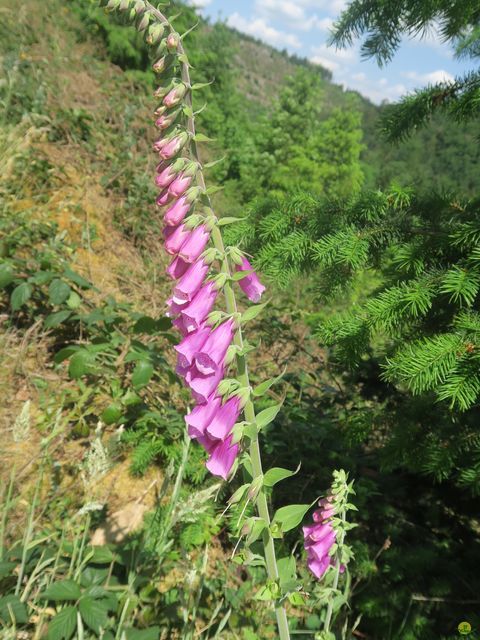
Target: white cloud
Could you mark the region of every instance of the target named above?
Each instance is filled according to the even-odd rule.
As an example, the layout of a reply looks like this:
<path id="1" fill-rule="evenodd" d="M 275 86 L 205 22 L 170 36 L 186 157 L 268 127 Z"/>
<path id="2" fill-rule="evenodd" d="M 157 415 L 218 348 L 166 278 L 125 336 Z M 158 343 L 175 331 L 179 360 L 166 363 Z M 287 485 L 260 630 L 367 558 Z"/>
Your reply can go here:
<path id="1" fill-rule="evenodd" d="M 417 83 L 426 84 L 433 84 L 445 82 L 450 82 L 454 81 L 454 76 L 450 73 L 442 69 L 427 73 L 419 73 L 415 71 L 402 72 L 402 76 Z"/>
<path id="2" fill-rule="evenodd" d="M 187 4 L 201 10 L 202 9 L 211 4 L 212 0 L 187 0 Z"/>
<path id="3" fill-rule="evenodd" d="M 325 44 L 322 45 L 311 47 L 311 53 L 310 60 L 316 64 L 320 64 L 332 71 L 338 71 L 341 75 L 357 60 L 357 52 L 353 49 L 336 49 L 333 47 L 329 47 Z"/>
<path id="4" fill-rule="evenodd" d="M 301 47 L 301 43 L 296 35 L 278 30 L 269 25 L 263 18 L 255 18 L 248 20 L 236 12 L 227 18 L 227 24 L 232 27 L 279 48 L 295 48 L 297 49 Z"/>
<path id="5" fill-rule="evenodd" d="M 373 102 L 377 104 L 385 100 L 392 101 L 396 101 L 408 91 L 407 87 L 402 83 L 389 84 L 384 77 L 378 81 L 369 79 L 364 73 L 359 74 L 354 74 L 345 80 L 343 84 L 349 89 L 357 91 L 368 98 Z"/>
<path id="6" fill-rule="evenodd" d="M 282 17 L 296 22 L 304 20 L 306 18 L 304 9 L 295 2 L 292 2 L 288 0 L 255 0 L 255 9 L 264 15 L 268 15 L 270 17 Z"/>
<path id="7" fill-rule="evenodd" d="M 328 31 L 333 23 L 333 19 L 327 16 L 320 18 L 317 14 L 307 15 L 304 8 L 297 3 L 289 0 L 255 0 L 255 13 L 270 21 L 275 21 L 288 22 L 289 26 L 295 29 L 306 31 L 317 29 L 321 31 Z"/>
<path id="8" fill-rule="evenodd" d="M 339 67 L 338 63 L 330 59 L 324 57 L 320 55 L 315 55 L 310 58 L 310 60 L 312 63 L 320 65 L 331 71 L 336 71 Z"/>
<path id="9" fill-rule="evenodd" d="M 347 6 L 348 0 L 296 0 L 296 4 L 300 5 L 307 8 L 310 7 L 314 7 L 316 10 L 321 9 L 331 16 L 337 17 Z"/>

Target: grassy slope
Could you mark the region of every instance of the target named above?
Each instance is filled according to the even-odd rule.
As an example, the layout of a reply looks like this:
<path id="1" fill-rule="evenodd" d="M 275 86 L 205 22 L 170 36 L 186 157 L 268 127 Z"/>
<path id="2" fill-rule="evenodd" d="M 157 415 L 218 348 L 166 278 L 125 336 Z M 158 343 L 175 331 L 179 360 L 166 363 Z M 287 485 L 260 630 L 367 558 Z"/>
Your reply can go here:
<path id="1" fill-rule="evenodd" d="M 33 2 L 26 2 L 18 19 L 15 3 L 9 0 L 3 8 L 9 37 L 1 42 L 8 74 L 8 92 L 13 124 L 2 124 L 1 133 L 3 160 L 10 170 L 1 173 L 2 217 L 18 217 L 19 227 L 26 218 L 55 226 L 59 245 L 67 247 L 68 259 L 75 270 L 93 283 L 99 291 L 91 294 L 91 302 L 100 303 L 109 296 L 131 303 L 136 309 L 155 313 L 164 299 L 166 283 L 156 277 L 164 268 L 159 251 L 142 253 L 119 230 L 113 219 L 124 204 L 108 185 L 121 170 L 124 150 L 115 143 L 132 134 L 137 141 L 130 151 L 130 163 L 140 156 L 143 162 L 154 161 L 147 152 L 145 125 L 150 119 L 149 107 L 140 102 L 119 106 L 120 98 L 134 94 L 134 86 L 117 67 L 98 59 L 98 49 L 90 42 L 77 43 L 75 34 L 80 27 L 68 10 L 55 3 L 56 15 Z M 77 385 L 69 380 L 64 367 L 54 367 L 51 358 L 56 336 L 44 329 L 41 318 L 25 331 L 19 319 L 16 326 L 7 326 L 0 331 L 1 349 L 5 356 L 0 375 L 0 389 L 5 400 L 0 410 L 0 423 L 6 465 L 1 465 L 3 474 L 12 466 L 33 472 L 41 436 L 49 433 L 52 418 L 59 408 L 68 415 L 69 395 Z M 67 436 L 74 423 L 65 419 L 62 431 L 55 444 L 60 463 L 80 462 L 85 448 L 85 441 L 68 441 Z M 14 442 L 10 431 L 28 399 L 32 426 L 31 436 L 34 441 Z M 126 114 L 128 108 L 136 111 L 129 124 Z M 148 244 L 154 247 L 159 241 L 152 234 Z M 78 471 L 70 479 L 75 486 L 78 482 Z"/>

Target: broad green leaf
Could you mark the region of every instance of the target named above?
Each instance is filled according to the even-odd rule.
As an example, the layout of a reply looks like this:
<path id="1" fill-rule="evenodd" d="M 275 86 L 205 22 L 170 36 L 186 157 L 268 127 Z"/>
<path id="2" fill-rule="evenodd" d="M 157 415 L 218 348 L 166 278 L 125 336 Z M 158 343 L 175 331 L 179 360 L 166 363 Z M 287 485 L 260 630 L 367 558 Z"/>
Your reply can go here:
<path id="1" fill-rule="evenodd" d="M 133 330 L 136 333 L 140 333 L 153 334 L 171 329 L 172 325 L 171 319 L 167 317 L 163 317 L 156 319 L 145 315 L 138 318 L 135 323 Z"/>
<path id="2" fill-rule="evenodd" d="M 19 597 L 13 594 L 10 594 L 0 598 L 0 618 L 9 626 L 14 622 L 18 624 L 25 624 L 28 620 L 28 616 L 26 607 Z"/>
<path id="3" fill-rule="evenodd" d="M 280 586 L 285 590 L 286 585 L 287 585 L 296 579 L 296 564 L 295 559 L 292 555 L 285 557 L 277 559 L 277 565 L 279 577 Z"/>
<path id="4" fill-rule="evenodd" d="M 100 600 L 97 600 L 90 596 L 86 596 L 81 599 L 79 603 L 79 608 L 82 619 L 89 628 L 98 634 L 101 628 L 105 628 L 108 622 L 108 609 L 105 603 Z"/>
<path id="5" fill-rule="evenodd" d="M 135 367 L 132 376 L 131 382 L 135 389 L 137 389 L 146 386 L 152 377 L 154 372 L 154 366 L 149 362 L 143 361 L 139 361 Z"/>
<path id="6" fill-rule="evenodd" d="M 48 283 L 55 277 L 56 273 L 52 271 L 39 271 L 29 278 L 29 282 L 33 284 L 40 285 L 44 285 Z"/>
<path id="7" fill-rule="evenodd" d="M 57 312 L 50 314 L 45 318 L 44 323 L 45 328 L 53 328 L 58 326 L 67 319 L 69 318 L 72 312 L 69 310 L 62 310 Z"/>
<path id="8" fill-rule="evenodd" d="M 274 420 L 277 415 L 282 407 L 282 404 L 278 404 L 267 408 L 259 413 L 256 417 L 255 422 L 259 431 Z"/>
<path id="9" fill-rule="evenodd" d="M 242 315 L 241 319 L 242 325 L 249 321 L 253 319 L 260 314 L 265 307 L 267 303 L 263 303 L 261 304 L 255 305 L 248 307 Z"/>
<path id="10" fill-rule="evenodd" d="M 104 545 L 102 546 L 96 546 L 92 548 L 93 554 L 90 560 L 91 563 L 96 564 L 110 564 L 114 559 L 114 555 L 108 546 Z"/>
<path id="11" fill-rule="evenodd" d="M 86 288 L 87 289 L 92 288 L 92 284 L 87 280 L 71 269 L 67 268 L 63 273 L 64 277 L 72 282 L 82 288 Z"/>
<path id="12" fill-rule="evenodd" d="M 94 355 L 83 349 L 78 351 L 71 357 L 68 371 L 71 378 L 74 379 L 78 379 L 84 375 L 89 374 L 92 370 L 94 365 L 95 359 Z"/>
<path id="13" fill-rule="evenodd" d="M 127 640 L 158 640 L 160 635 L 160 627 L 156 626 L 145 630 L 127 629 L 125 631 Z"/>
<path id="14" fill-rule="evenodd" d="M 80 306 L 81 302 L 81 298 L 78 293 L 74 292 L 76 291 L 71 291 L 71 292 L 66 302 L 67 306 L 71 309 L 76 309 Z"/>
<path id="15" fill-rule="evenodd" d="M 32 294 L 33 290 L 30 284 L 25 282 L 15 287 L 11 295 L 10 302 L 12 310 L 15 311 L 19 310 L 30 298 Z"/>
<path id="16" fill-rule="evenodd" d="M 288 594 L 288 599 L 290 603 L 294 606 L 304 606 L 306 603 L 305 597 L 300 593 L 297 591 Z"/>
<path id="17" fill-rule="evenodd" d="M 54 279 L 49 286 L 49 298 L 50 302 L 54 305 L 59 305 L 65 302 L 69 298 L 71 291 L 71 289 L 69 285 L 60 279 Z"/>
<path id="18" fill-rule="evenodd" d="M 11 571 L 18 565 L 14 562 L 0 561 L 0 579 L 9 575 L 13 572 Z"/>
<path id="19" fill-rule="evenodd" d="M 55 601 L 74 601 L 79 599 L 81 595 L 80 586 L 72 580 L 63 580 L 61 581 L 55 582 L 48 587 L 41 595 L 42 598 Z"/>
<path id="20" fill-rule="evenodd" d="M 156 321 L 154 318 L 145 315 L 137 319 L 133 328 L 134 333 L 141 333 L 152 334 L 156 332 Z"/>
<path id="21" fill-rule="evenodd" d="M 14 275 L 12 267 L 8 263 L 4 263 L 0 265 L 0 289 L 4 288 L 10 284 L 14 280 Z"/>
<path id="22" fill-rule="evenodd" d="M 60 611 L 49 623 L 47 637 L 48 640 L 69 640 L 72 636 L 76 628 L 77 622 L 77 609 L 72 606 L 68 606 Z"/>
<path id="23" fill-rule="evenodd" d="M 264 480 L 264 485 L 270 487 L 283 480 L 294 475 L 296 473 L 283 468 L 275 467 L 270 469 L 265 473 Z"/>
<path id="24" fill-rule="evenodd" d="M 117 403 L 112 403 L 105 408 L 101 415 L 101 420 L 107 425 L 115 424 L 119 419 L 122 416 L 123 410 L 121 405 Z"/>
<path id="25" fill-rule="evenodd" d="M 299 525 L 307 512 L 311 506 L 310 504 L 296 504 L 290 505 L 281 508 L 276 511 L 273 520 L 274 523 L 278 523 L 281 529 L 284 533 L 289 531 Z"/>
<path id="26" fill-rule="evenodd" d="M 54 363 L 58 364 L 71 357 L 75 353 L 81 348 L 75 345 L 71 345 L 61 349 L 55 354 L 54 359 Z"/>

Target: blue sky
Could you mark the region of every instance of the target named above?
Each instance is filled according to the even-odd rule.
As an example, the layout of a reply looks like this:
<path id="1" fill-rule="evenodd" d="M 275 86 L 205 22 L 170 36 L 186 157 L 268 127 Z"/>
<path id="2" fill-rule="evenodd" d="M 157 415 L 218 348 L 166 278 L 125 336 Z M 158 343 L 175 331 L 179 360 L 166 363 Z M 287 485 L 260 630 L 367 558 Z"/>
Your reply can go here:
<path id="1" fill-rule="evenodd" d="M 357 90 L 377 104 L 384 100 L 395 101 L 402 95 L 418 87 L 441 80 L 448 80 L 470 68 L 467 62 L 455 60 L 450 47 L 442 43 L 435 30 L 420 39 L 405 41 L 391 63 L 382 69 L 372 60 L 361 60 L 358 42 L 352 49 L 338 50 L 326 46 L 332 22 L 346 5 L 346 0 L 223 0 L 191 0 L 191 4 L 202 8 L 202 13 L 213 21 L 220 19 L 239 30 L 247 33 L 276 47 L 303 56 L 332 70 L 334 81 L 348 88 Z"/>

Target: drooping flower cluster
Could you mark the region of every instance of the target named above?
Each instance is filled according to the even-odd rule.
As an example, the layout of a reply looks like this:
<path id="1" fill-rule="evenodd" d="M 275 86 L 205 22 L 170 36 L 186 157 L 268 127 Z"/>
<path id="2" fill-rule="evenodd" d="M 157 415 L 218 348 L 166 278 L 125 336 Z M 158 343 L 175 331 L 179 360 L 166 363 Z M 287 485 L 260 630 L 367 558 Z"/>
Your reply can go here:
<path id="1" fill-rule="evenodd" d="M 225 375 L 228 364 L 228 352 L 237 328 L 233 316 L 219 313 L 216 323 L 210 315 L 225 279 L 209 278 L 210 265 L 219 257 L 218 247 L 208 249 L 212 226 L 217 220 L 202 203 L 204 193 L 197 180 L 201 168 L 197 160 L 189 155 L 191 134 L 182 124 L 183 105 L 189 90 L 185 83 L 173 78 L 166 85 L 157 89 L 155 96 L 162 98 L 162 103 L 155 112 L 157 125 L 162 135 L 152 146 L 161 159 L 157 167 L 156 185 L 161 189 L 155 203 L 162 209 L 164 226 L 163 232 L 165 251 L 173 257 L 167 269 L 167 274 L 175 281 L 171 298 L 167 302 L 169 315 L 183 338 L 175 348 L 177 353 L 177 371 L 191 391 L 196 407 L 185 417 L 190 436 L 198 441 L 209 454 L 207 467 L 212 474 L 227 478 L 239 451 L 239 445 L 233 442 L 232 430 L 242 410 L 242 398 L 237 394 L 226 399 L 218 394 L 217 389 Z M 248 260 L 236 249 L 235 269 L 246 273 L 238 283 L 250 300 L 258 302 L 264 289 Z M 165 68 L 169 56 L 179 44 L 172 32 L 166 39 L 166 48 L 170 53 L 154 63 L 154 70 L 161 73 Z"/>
<path id="2" fill-rule="evenodd" d="M 329 554 L 336 541 L 337 535 L 331 521 L 335 513 L 335 507 L 333 503 L 333 497 L 330 496 L 319 501 L 320 508 L 313 513 L 314 524 L 303 527 L 304 539 L 304 544 L 307 554 L 307 565 L 309 569 L 317 579 L 322 578 L 329 566 L 333 566 L 335 562 L 333 556 Z"/>

